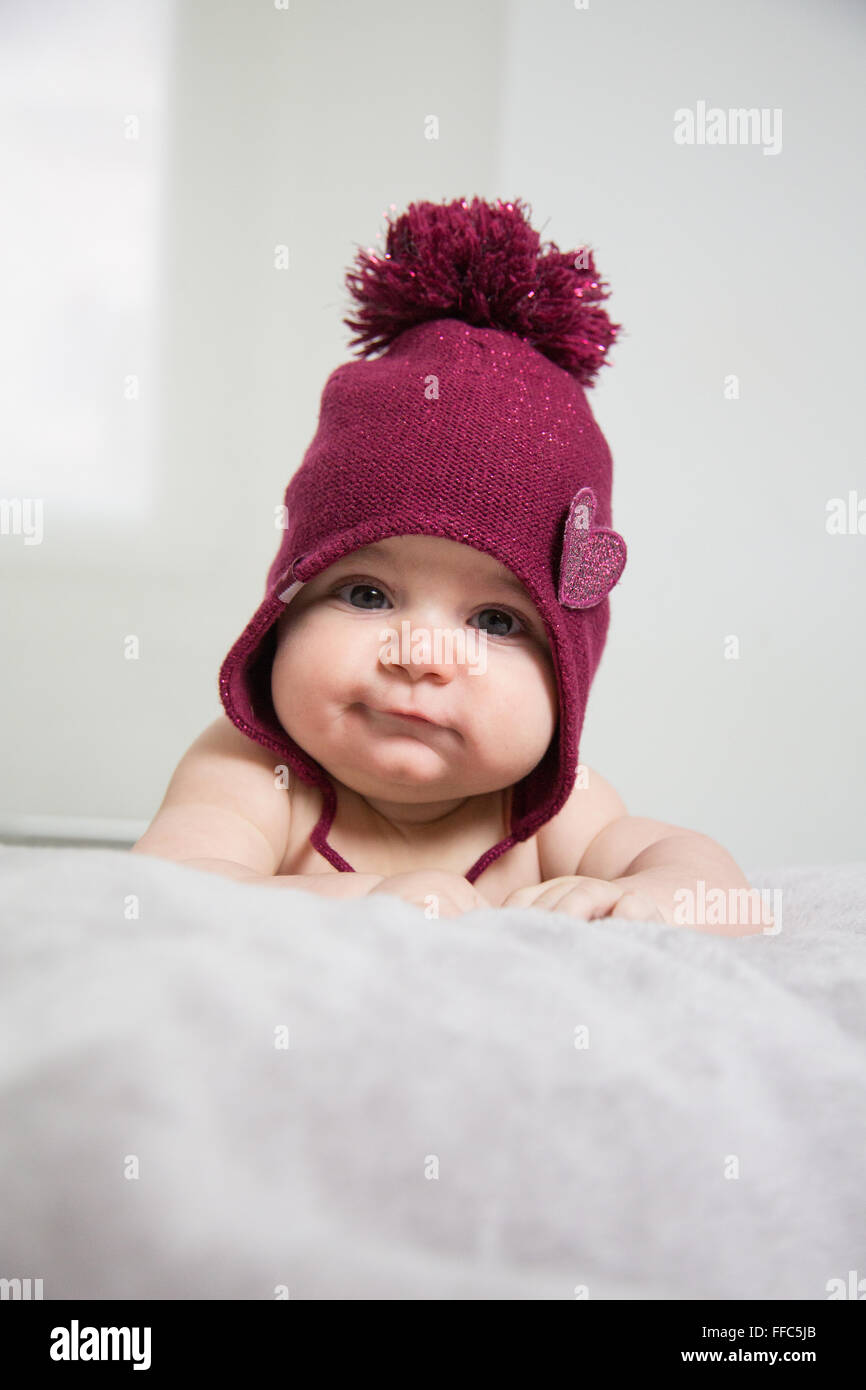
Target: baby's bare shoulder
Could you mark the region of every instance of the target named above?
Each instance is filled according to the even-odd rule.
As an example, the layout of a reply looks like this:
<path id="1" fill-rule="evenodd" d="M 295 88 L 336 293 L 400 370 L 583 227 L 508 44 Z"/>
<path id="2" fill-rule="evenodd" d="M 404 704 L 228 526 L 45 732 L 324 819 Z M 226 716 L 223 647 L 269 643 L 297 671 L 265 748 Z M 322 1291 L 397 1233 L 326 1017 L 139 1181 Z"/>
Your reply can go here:
<path id="1" fill-rule="evenodd" d="M 170 859 L 208 858 L 232 860 L 265 874 L 275 874 L 283 860 L 290 833 L 291 815 L 291 782 L 272 752 L 243 735 L 223 713 L 196 738 L 176 767 L 157 815 L 134 849 Z"/>
<path id="2" fill-rule="evenodd" d="M 575 876 L 586 851 L 594 838 L 614 820 L 627 815 L 626 807 L 616 790 L 594 769 L 581 764 L 570 796 L 559 812 L 538 831 L 537 841 L 542 882 L 561 876 Z"/>

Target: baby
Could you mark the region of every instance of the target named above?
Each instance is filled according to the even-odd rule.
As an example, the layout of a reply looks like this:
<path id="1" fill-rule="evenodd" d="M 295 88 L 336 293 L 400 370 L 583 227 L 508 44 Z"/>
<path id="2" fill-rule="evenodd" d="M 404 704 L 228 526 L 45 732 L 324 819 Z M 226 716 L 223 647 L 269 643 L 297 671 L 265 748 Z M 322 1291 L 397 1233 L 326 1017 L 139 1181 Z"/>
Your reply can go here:
<path id="1" fill-rule="evenodd" d="M 617 332 L 599 303 L 606 296 L 589 252 L 542 251 L 521 205 L 415 203 L 389 229 L 386 255 L 360 254 L 360 270 L 346 280 L 363 309 L 354 322 L 367 360 L 338 367 L 324 387 L 317 433 L 287 490 L 279 518 L 283 533 L 262 603 L 222 664 L 220 688 L 224 711 L 182 758 L 155 819 L 134 850 L 239 879 L 343 897 L 391 893 L 443 917 L 480 907 L 530 906 L 583 918 L 610 916 L 680 924 L 683 894 L 749 891 L 748 882 L 729 854 L 705 835 L 629 814 L 614 788 L 576 757 L 588 692 L 606 640 L 610 591 L 624 572 L 626 544 L 609 525 L 612 458 L 584 395 Z M 737 936 L 767 928 L 725 917 L 725 925 L 688 924 Z"/>

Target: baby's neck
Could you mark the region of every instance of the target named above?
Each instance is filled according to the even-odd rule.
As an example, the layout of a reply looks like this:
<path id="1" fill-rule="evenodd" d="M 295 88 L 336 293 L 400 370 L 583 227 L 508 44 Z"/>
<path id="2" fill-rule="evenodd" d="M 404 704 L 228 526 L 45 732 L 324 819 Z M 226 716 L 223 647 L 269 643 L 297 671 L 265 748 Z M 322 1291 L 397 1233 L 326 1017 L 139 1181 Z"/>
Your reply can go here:
<path id="1" fill-rule="evenodd" d="M 428 849 L 440 836 L 445 842 L 469 830 L 493 843 L 508 833 L 511 788 L 499 789 L 486 794 L 425 803 L 401 803 L 363 797 L 340 783 L 337 787 L 337 814 L 344 824 L 348 821 L 372 831 L 384 842 L 411 846 L 423 844 Z"/>

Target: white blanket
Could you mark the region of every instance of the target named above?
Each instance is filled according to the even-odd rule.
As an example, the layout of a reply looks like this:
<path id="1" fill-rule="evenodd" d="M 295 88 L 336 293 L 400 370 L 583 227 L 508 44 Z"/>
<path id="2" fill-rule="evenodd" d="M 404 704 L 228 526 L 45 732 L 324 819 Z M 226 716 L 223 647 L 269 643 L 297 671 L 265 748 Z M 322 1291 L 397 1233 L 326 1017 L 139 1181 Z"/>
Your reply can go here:
<path id="1" fill-rule="evenodd" d="M 0 1108 L 0 1278 L 42 1278 L 45 1298 L 400 1299 L 823 1299 L 866 1267 L 866 864 L 750 873 L 753 885 L 784 890 L 782 931 L 730 940 L 681 927 L 610 920 L 587 923 L 537 910 L 491 909 L 437 922 L 400 900 L 377 897 L 348 903 L 231 881 L 123 851 L 0 847 Z"/>

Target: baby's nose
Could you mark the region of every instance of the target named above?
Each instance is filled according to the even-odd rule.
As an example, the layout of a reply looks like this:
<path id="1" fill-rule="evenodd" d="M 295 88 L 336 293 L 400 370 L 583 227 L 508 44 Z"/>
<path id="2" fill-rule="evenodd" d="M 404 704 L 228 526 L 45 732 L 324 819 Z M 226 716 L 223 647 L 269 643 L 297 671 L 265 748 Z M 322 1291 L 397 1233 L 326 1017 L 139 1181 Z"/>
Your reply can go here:
<path id="1" fill-rule="evenodd" d="M 466 633 L 440 623 L 403 618 L 390 628 L 380 650 L 380 655 L 385 665 L 400 665 L 413 677 L 432 671 L 444 676 L 452 676 L 466 660 Z"/>

